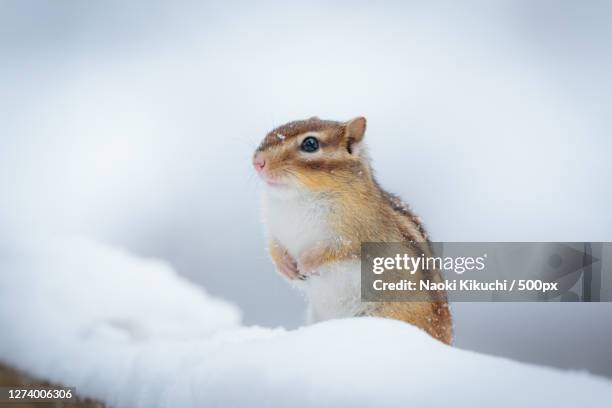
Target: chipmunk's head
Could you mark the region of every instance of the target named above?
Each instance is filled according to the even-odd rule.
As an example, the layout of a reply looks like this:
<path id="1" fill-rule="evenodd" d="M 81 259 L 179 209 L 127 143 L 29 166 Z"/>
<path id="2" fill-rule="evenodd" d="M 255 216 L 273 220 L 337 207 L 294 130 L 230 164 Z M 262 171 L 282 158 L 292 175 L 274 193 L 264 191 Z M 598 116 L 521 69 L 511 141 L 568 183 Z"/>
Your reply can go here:
<path id="1" fill-rule="evenodd" d="M 363 178 L 368 170 L 367 158 L 363 152 L 362 142 L 366 127 L 366 118 L 358 117 L 347 122 L 328 121 L 314 117 L 307 120 L 295 121 L 276 128 L 267 134 L 254 154 L 253 165 L 264 181 L 270 186 L 277 189 L 302 188 L 314 191 L 328 191 L 354 182 L 356 178 Z"/>

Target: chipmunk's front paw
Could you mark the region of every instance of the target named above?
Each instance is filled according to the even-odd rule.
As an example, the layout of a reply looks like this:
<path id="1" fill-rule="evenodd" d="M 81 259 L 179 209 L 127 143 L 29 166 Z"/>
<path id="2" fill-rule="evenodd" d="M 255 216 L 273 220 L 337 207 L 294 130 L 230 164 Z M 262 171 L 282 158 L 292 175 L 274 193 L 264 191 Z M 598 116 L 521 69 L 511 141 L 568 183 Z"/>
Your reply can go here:
<path id="1" fill-rule="evenodd" d="M 284 276 L 291 280 L 298 279 L 306 279 L 299 271 L 297 263 L 293 257 L 288 253 L 284 252 L 281 257 L 277 265 L 280 273 Z"/>
<path id="2" fill-rule="evenodd" d="M 323 251 L 319 248 L 314 248 L 304 252 L 299 259 L 298 265 L 300 272 L 303 276 L 319 275 L 318 268 L 322 265 Z"/>

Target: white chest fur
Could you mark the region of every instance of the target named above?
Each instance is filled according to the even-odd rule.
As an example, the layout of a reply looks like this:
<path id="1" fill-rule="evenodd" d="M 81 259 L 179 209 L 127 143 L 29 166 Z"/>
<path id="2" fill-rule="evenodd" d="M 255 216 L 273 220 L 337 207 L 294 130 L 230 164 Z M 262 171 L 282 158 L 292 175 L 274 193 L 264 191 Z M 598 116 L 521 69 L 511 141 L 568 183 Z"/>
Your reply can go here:
<path id="1" fill-rule="evenodd" d="M 360 260 L 355 260 L 333 263 L 320 269 L 319 275 L 310 276 L 306 281 L 297 283 L 305 292 L 309 301 L 307 315 L 307 322 L 312 323 L 324 320 L 356 316 L 365 311 L 365 306 L 361 301 Z"/>
<path id="2" fill-rule="evenodd" d="M 285 247 L 295 259 L 306 249 L 319 242 L 324 242 L 333 239 L 333 233 L 329 227 L 328 218 L 331 205 L 327 200 L 309 193 L 292 192 L 288 194 L 280 194 L 274 191 L 267 191 L 264 197 L 264 216 L 270 234 Z"/>
<path id="3" fill-rule="evenodd" d="M 338 239 L 329 226 L 328 217 L 332 209 L 332 204 L 319 196 L 314 196 L 308 193 L 279 194 L 274 191 L 268 191 L 264 199 L 264 215 L 270 235 L 286 248 L 296 260 L 303 251 L 318 243 Z M 292 281 L 293 285 L 305 293 L 309 303 L 307 315 L 307 319 L 310 323 L 328 319 L 354 316 L 364 311 L 360 298 L 360 263 L 359 259 L 325 265 L 317 270 L 317 275 L 310 276 L 306 281 Z"/>

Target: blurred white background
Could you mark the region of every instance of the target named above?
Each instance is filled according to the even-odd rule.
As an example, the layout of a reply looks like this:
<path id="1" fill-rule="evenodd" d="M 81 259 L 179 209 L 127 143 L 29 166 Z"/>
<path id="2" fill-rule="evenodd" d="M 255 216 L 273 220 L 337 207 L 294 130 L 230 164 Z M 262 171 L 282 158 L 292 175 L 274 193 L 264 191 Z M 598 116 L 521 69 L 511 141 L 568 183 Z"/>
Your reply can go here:
<path id="1" fill-rule="evenodd" d="M 276 275 L 267 257 L 259 213 L 258 182 L 250 165 L 251 152 L 268 130 L 285 122 L 314 115 L 341 121 L 361 114 L 368 118 L 367 140 L 381 184 L 406 199 L 423 218 L 435 241 L 612 241 L 612 165 L 608 159 L 612 148 L 612 3 L 604 1 L 335 2 L 265 2 L 57 1 L 0 0 L 0 223 L 2 236 L 48 231 L 89 235 L 142 255 L 166 259 L 183 275 L 243 308 L 246 324 L 293 327 L 302 324 L 302 299 Z M 463 304 L 455 304 L 456 346 L 542 364 L 583 369 L 612 377 L 612 304 Z"/>

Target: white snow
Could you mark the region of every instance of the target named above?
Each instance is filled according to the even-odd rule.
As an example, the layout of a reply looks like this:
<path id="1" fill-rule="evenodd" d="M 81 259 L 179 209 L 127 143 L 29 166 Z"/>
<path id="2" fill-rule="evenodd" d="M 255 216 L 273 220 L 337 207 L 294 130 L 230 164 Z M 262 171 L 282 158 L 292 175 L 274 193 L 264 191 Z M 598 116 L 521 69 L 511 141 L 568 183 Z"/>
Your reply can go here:
<path id="1" fill-rule="evenodd" d="M 180 277 L 162 262 L 138 258 L 116 249 L 82 239 L 41 240 L 18 243 L 0 242 L 0 360 L 36 376 L 77 388 L 79 394 L 104 401 L 113 408 L 276 406 L 280 407 L 371 406 L 399 407 L 476 406 L 516 407 L 521 406 L 603 406 L 612 394 L 612 382 L 581 372 L 566 372 L 514 362 L 445 346 L 413 327 L 397 321 L 369 318 L 333 320 L 292 331 L 240 326 L 240 312 L 231 304 L 214 298 Z"/>

